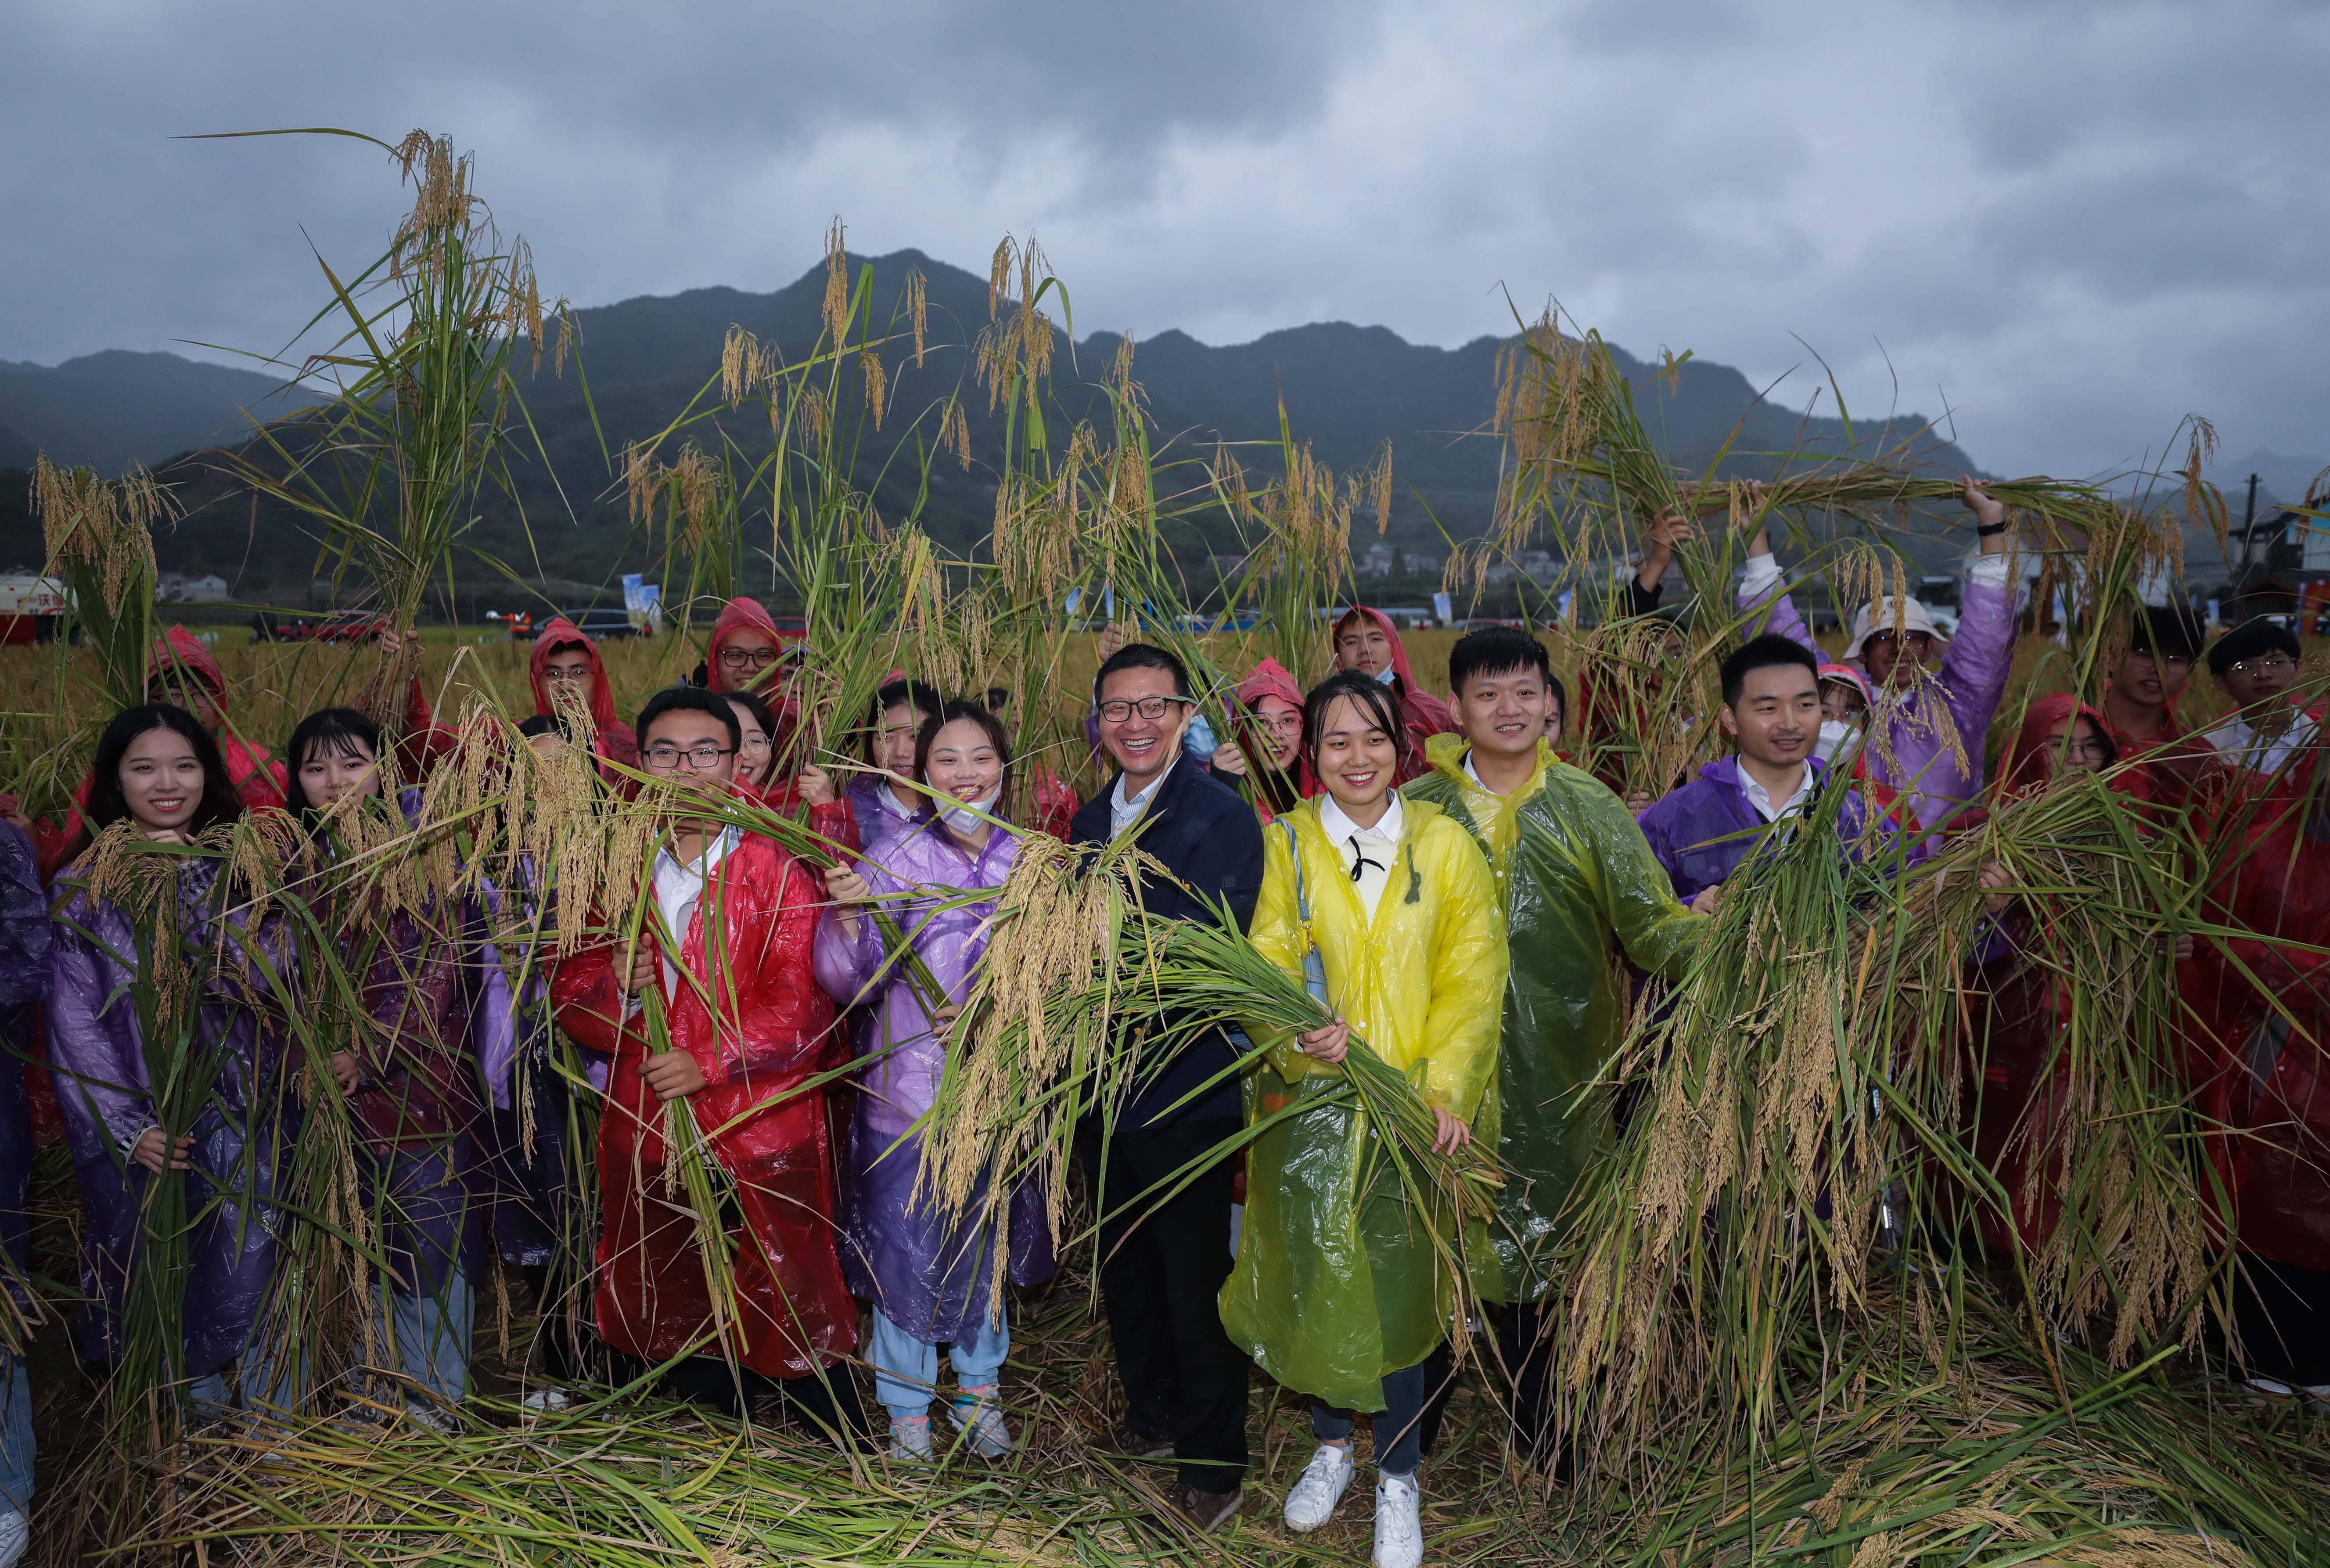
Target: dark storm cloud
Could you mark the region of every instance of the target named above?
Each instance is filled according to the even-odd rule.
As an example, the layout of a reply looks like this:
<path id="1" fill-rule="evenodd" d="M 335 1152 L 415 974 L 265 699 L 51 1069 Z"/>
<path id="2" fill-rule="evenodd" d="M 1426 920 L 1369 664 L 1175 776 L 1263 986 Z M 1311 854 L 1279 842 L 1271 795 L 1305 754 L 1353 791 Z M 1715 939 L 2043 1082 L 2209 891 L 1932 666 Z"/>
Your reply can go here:
<path id="1" fill-rule="evenodd" d="M 369 259 L 403 204 L 378 154 L 343 144 L 169 142 L 172 133 L 295 123 L 446 130 L 472 148 L 498 216 L 534 242 L 546 285 L 585 304 L 716 282 L 766 289 L 808 267 L 834 213 L 861 251 L 913 245 L 976 270 L 1001 232 L 1038 233 L 1075 294 L 1079 329 L 1182 327 L 1218 343 L 1315 318 L 1381 322 L 1413 338 L 1448 344 L 1511 326 L 1503 289 L 1529 314 L 1550 296 L 1637 353 L 1687 346 L 1805 401 L 1823 377 L 1793 334 L 1821 350 L 1858 409 L 1956 407 L 1958 436 L 1993 468 L 2096 473 L 2135 459 L 2192 409 L 2216 416 L 2231 448 L 2330 452 L 2330 169 L 2329 16 L 2320 5 L 2010 3 L 1437 5 L 941 3 L 803 6 L 412 4 L 392 8 L 99 3 L 34 9 L 14 0 L 0 179 L 0 356 L 40 359 L 182 339 L 271 349 L 320 299 L 303 231 L 336 263 Z"/>

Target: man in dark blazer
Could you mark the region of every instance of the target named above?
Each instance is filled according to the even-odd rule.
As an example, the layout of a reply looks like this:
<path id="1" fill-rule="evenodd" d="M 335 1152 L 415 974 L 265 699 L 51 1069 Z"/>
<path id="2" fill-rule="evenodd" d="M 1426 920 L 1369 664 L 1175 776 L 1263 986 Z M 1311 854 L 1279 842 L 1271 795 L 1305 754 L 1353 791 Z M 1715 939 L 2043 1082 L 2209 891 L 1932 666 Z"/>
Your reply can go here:
<path id="1" fill-rule="evenodd" d="M 1247 1458 L 1247 1359 L 1223 1331 L 1217 1299 L 1231 1268 L 1232 1164 L 1220 1161 L 1156 1211 L 1109 1218 L 1099 1232 L 1103 1299 L 1130 1412 L 1114 1440 L 1122 1451 L 1180 1461 L 1173 1502 L 1201 1531 L 1216 1529 L 1236 1514 Z M 1242 928 L 1251 920 L 1263 874 L 1260 822 L 1243 798 L 1181 751 L 1180 739 L 1196 711 L 1185 668 L 1169 651 L 1135 642 L 1104 661 L 1094 685 L 1101 744 L 1119 770 L 1109 787 L 1077 811 L 1070 842 L 1099 845 L 1127 833 L 1193 892 L 1226 902 Z M 1104 1160 L 1098 1129 L 1088 1129 L 1082 1150 L 1086 1170 L 1110 1208 L 1120 1207 L 1241 1129 L 1239 1087 L 1227 1072 L 1239 1053 L 1217 1030 L 1189 1041 L 1135 1094 L 1108 1138 Z M 1213 912 L 1177 883 L 1151 878 L 1142 887 L 1145 908 L 1166 918 L 1213 920 Z M 1217 1074 L 1223 1081 L 1191 1096 Z"/>

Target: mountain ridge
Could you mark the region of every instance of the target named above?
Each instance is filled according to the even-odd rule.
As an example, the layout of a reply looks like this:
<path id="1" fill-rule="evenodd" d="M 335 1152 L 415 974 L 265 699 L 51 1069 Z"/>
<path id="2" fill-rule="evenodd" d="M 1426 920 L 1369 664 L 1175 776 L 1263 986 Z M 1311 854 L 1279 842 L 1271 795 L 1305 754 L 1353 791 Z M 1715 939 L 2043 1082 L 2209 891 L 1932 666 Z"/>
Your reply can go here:
<path id="1" fill-rule="evenodd" d="M 1393 446 L 1396 486 L 1389 535 L 1403 547 L 1445 548 L 1443 538 L 1476 536 L 1490 522 L 1499 477 L 1500 444 L 1484 435 L 1495 405 L 1494 367 L 1504 340 L 1487 334 L 1454 347 L 1411 344 L 1386 326 L 1333 321 L 1276 328 L 1244 344 L 1212 345 L 1177 327 L 1135 342 L 1132 375 L 1143 387 L 1161 445 L 1183 457 L 1210 450 L 1217 440 L 1254 445 L 1250 468 L 1274 467 L 1282 398 L 1294 435 L 1339 472 L 1370 466 L 1388 439 Z M 824 266 L 764 294 L 721 284 L 580 309 L 578 366 L 555 379 L 547 363 L 523 392 L 550 462 L 519 473 L 521 508 L 497 503 L 476 538 L 520 571 L 539 571 L 546 540 L 564 577 L 605 577 L 647 565 L 643 543 L 632 535 L 613 460 L 627 442 L 657 434 L 715 376 L 729 326 L 739 324 L 791 360 L 805 355 L 822 326 Z M 853 282 L 871 266 L 874 322 L 902 321 L 906 269 L 923 273 L 929 304 L 923 368 L 914 370 L 911 347 L 895 345 L 883 355 L 895 400 L 882 431 L 860 454 L 857 477 L 886 517 L 899 517 L 916 504 L 920 482 L 907 483 L 914 413 L 960 388 L 978 460 L 966 476 L 951 460 L 933 466 L 923 515 L 931 533 L 952 549 L 971 550 L 989 526 L 1003 423 L 971 382 L 971 345 L 990 316 L 987 279 L 911 249 L 848 260 Z M 1634 387 L 1644 423 L 1677 466 L 1696 472 L 1738 431 L 1725 471 L 1760 477 L 1779 467 L 1771 453 L 1842 450 L 1845 424 L 1766 403 L 1738 370 L 1695 359 L 1681 364 L 1669 386 L 1649 364 L 1614 348 L 1614 359 Z M 289 519 L 253 507 L 218 475 L 183 462 L 175 470 L 191 515 L 156 545 L 166 569 L 221 571 L 249 598 L 296 582 L 304 591 L 316 546 Z M 271 378 L 174 356 L 109 351 L 49 370 L 84 388 L 110 368 L 147 391 L 218 373 L 218 399 L 185 417 L 217 420 L 219 402 L 256 404 Z M 1097 331 L 1072 343 L 1055 324 L 1054 395 L 1067 417 L 1099 417 L 1096 383 L 1114 358 L 1120 335 Z M 768 451 L 765 422 L 716 402 L 692 434 L 708 447 L 727 439 L 749 461 Z M 1925 430 L 1922 419 L 1906 415 L 1853 427 L 1861 451 L 1878 450 Z M 87 453 L 59 449 L 0 395 L 0 423 L 62 460 L 89 460 Z M 1955 445 L 1923 437 L 1929 466 L 1954 473 L 1975 467 Z M 0 512 L 0 557 L 24 557 L 24 542 Z M 126 393 L 108 429 L 124 430 L 139 398 Z M 43 368 L 0 364 L 0 393 L 13 373 Z M 219 432 L 208 429 L 183 448 L 208 445 Z"/>

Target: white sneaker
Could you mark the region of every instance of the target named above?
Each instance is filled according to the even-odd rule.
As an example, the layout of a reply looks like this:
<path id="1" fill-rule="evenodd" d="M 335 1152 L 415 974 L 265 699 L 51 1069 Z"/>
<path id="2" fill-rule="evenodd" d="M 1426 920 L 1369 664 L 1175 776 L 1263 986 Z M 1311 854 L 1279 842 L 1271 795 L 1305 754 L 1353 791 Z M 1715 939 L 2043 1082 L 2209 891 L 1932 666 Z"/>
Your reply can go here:
<path id="1" fill-rule="evenodd" d="M 933 1460 L 933 1453 L 929 1418 L 925 1415 L 914 1417 L 893 1417 L 890 1423 L 891 1440 L 889 1457 L 894 1462 L 928 1466 Z"/>
<path id="2" fill-rule="evenodd" d="M 962 1433 L 971 1450 L 981 1459 L 995 1459 L 1007 1456 L 1012 1450 L 1012 1439 L 997 1401 L 995 1384 L 961 1390 L 965 1396 L 951 1402 L 947 1407 L 951 1422 Z"/>
<path id="3" fill-rule="evenodd" d="M 1289 1529 L 1301 1534 L 1314 1531 L 1328 1523 L 1338 1503 L 1354 1478 L 1355 1463 L 1350 1446 L 1320 1445 L 1289 1494 L 1284 1507 L 1284 1522 Z"/>
<path id="4" fill-rule="evenodd" d="M 12 1568 L 24 1556 L 29 1545 L 31 1534 L 28 1519 L 23 1512 L 12 1509 L 0 1514 L 0 1568 Z"/>
<path id="5" fill-rule="evenodd" d="M 1383 1477 L 1377 1487 L 1373 1559 L 1374 1568 L 1420 1568 L 1423 1559 L 1420 1517 L 1420 1491 L 1414 1478 Z"/>

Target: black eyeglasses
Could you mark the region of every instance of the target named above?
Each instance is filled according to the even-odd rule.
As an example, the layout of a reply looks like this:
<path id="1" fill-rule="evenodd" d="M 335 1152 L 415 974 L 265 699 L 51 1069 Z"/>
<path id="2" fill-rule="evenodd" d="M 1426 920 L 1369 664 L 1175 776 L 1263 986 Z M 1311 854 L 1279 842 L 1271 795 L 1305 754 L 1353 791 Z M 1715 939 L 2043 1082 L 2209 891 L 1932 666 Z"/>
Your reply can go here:
<path id="1" fill-rule="evenodd" d="M 730 647 L 722 649 L 719 659 L 725 667 L 740 668 L 749 666 L 757 668 L 774 663 L 781 656 L 781 650 L 774 648 L 743 648 Z"/>
<path id="2" fill-rule="evenodd" d="M 1100 717 L 1104 723 L 1120 723 L 1127 722 L 1136 711 L 1142 718 L 1154 721 L 1164 717 L 1171 704 L 1187 704 L 1191 698 L 1152 696 L 1134 700 L 1112 700 L 1100 703 L 1096 707 Z"/>
<path id="3" fill-rule="evenodd" d="M 2237 674 L 2275 674 L 2296 667 L 2296 662 L 2283 656 L 2273 656 L 2255 660 L 2236 661 L 2230 667 L 2230 672 Z"/>
<path id="4" fill-rule="evenodd" d="M 725 749 L 706 743 L 685 749 L 669 746 L 657 746 L 647 749 L 642 755 L 647 767 L 652 771 L 668 772 L 677 770 L 684 759 L 693 771 L 708 771 L 716 767 L 722 758 L 733 754 L 733 749 Z"/>

